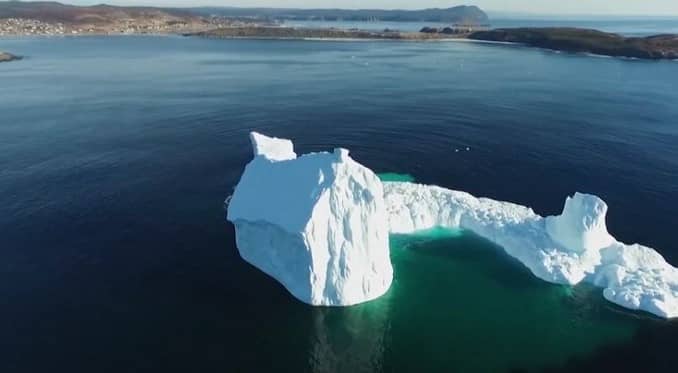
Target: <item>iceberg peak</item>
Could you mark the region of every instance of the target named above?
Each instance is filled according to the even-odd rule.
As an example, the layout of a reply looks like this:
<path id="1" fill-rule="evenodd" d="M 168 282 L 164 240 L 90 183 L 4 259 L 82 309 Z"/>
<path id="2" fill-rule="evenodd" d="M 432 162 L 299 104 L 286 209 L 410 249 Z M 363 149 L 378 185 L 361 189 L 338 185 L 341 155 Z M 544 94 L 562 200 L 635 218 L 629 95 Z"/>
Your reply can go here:
<path id="1" fill-rule="evenodd" d="M 348 150 L 344 148 L 335 148 L 334 150 L 334 154 L 337 158 L 337 161 L 341 162 L 342 161 L 347 161 L 345 160 L 349 159 L 349 150 Z"/>
<path id="2" fill-rule="evenodd" d="M 573 197 L 567 197 L 562 214 L 558 216 L 551 216 L 546 218 L 546 229 L 553 240 L 562 245 L 565 249 L 580 253 L 592 250 L 600 250 L 614 243 L 614 238 L 608 233 L 605 220 L 608 208 L 607 204 L 597 196 L 580 193 L 576 193 Z"/>
<path id="3" fill-rule="evenodd" d="M 250 139 L 252 144 L 254 156 L 262 156 L 272 161 L 282 161 L 294 159 L 298 156 L 295 154 L 293 144 L 291 140 L 265 136 L 265 135 L 255 132 L 250 132 Z"/>

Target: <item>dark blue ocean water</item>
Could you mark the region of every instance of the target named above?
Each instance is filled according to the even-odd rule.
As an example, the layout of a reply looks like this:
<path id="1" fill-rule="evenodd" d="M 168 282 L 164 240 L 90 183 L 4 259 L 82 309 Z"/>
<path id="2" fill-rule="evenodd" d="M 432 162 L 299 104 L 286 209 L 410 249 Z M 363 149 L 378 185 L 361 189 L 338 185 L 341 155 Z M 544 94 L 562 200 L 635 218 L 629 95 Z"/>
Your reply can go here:
<path id="1" fill-rule="evenodd" d="M 635 337 L 639 315 L 630 315 L 599 301 L 597 290 L 575 289 L 574 298 L 557 295 L 572 292 L 531 280 L 515 262 L 486 255 L 420 259 L 440 252 L 418 242 L 397 246 L 415 248 L 393 259 L 401 282 L 384 302 L 354 310 L 315 309 L 295 302 L 281 287 L 243 262 L 236 252 L 232 227 L 224 221 L 223 198 L 231 192 L 251 154 L 246 133 L 252 130 L 294 139 L 298 152 L 325 150 L 338 146 L 349 148 L 353 157 L 376 171 L 408 173 L 420 181 L 532 206 L 539 214 L 558 214 L 567 195 L 577 191 L 596 193 L 610 204 L 608 227 L 619 240 L 652 246 L 678 266 L 678 144 L 678 63 L 635 61 L 554 53 L 518 47 L 466 43 L 227 41 L 164 37 L 0 39 L 0 49 L 27 56 L 21 61 L 0 65 L 0 335 L 1 371 L 235 371 L 260 370 L 322 371 L 397 370 L 428 360 L 432 371 L 456 366 L 482 369 L 558 367 L 568 358 L 594 359 L 600 346 L 676 346 L 678 337 L 671 325 L 647 330 L 644 321 Z M 493 304 L 495 312 L 462 313 L 477 302 L 431 294 L 436 287 L 465 280 L 448 277 L 439 281 L 427 274 L 455 275 L 451 268 L 470 268 L 490 268 L 467 274 L 497 273 L 477 294 L 510 294 Z M 543 364 L 530 366 L 529 350 L 517 348 L 517 328 L 530 329 Z M 454 325 L 454 313 L 418 311 L 427 308 L 473 315 L 455 330 L 425 326 L 427 316 L 439 325 Z M 521 297 L 535 323 L 512 323 L 521 308 L 510 300 Z M 446 238 L 436 245 L 487 248 L 487 243 Z M 473 365 L 470 361 L 491 361 L 499 348 L 511 345 L 501 356 L 519 356 L 489 365 Z M 596 344 L 580 349 L 583 332 L 596 329 Z M 418 285 L 433 289 L 410 306 Z M 451 353 L 471 335 L 474 348 Z M 540 312 L 535 296 L 553 297 Z M 481 349 L 491 341 L 506 341 L 491 351 Z M 540 341 L 545 325 L 558 326 Z M 493 297 L 481 297 L 484 311 Z M 582 311 L 582 304 L 597 304 L 592 310 Z M 358 367 L 336 364 L 355 360 Z M 506 274 L 493 268 L 509 268 Z"/>

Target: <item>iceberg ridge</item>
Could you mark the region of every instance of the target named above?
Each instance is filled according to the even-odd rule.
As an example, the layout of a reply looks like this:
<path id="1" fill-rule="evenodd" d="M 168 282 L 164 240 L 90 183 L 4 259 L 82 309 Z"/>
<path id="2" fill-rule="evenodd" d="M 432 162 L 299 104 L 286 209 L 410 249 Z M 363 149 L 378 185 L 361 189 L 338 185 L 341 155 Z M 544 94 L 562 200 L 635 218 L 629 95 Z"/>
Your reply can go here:
<path id="1" fill-rule="evenodd" d="M 384 191 L 391 232 L 405 234 L 437 227 L 467 229 L 495 243 L 526 266 L 535 276 L 548 282 L 573 285 L 585 280 L 605 289 L 602 294 L 607 300 L 629 309 L 646 311 L 665 318 L 678 317 L 678 269 L 672 266 L 655 250 L 638 244 L 627 245 L 617 241 L 608 233 L 605 223 L 607 204 L 595 195 L 577 193 L 572 197 L 568 197 L 562 214 L 557 216 L 541 217 L 528 208 L 516 204 L 475 197 L 467 193 L 431 186 L 400 182 L 384 182 Z"/>
<path id="2" fill-rule="evenodd" d="M 542 217 L 526 206 L 477 197 L 465 192 L 407 182 L 381 182 L 371 170 L 354 161 L 346 149 L 335 149 L 333 153 L 312 153 L 297 157 L 291 141 L 251 133 L 254 159 L 247 165 L 230 201 L 227 217 L 235 226 L 238 251 L 244 259 L 282 283 L 295 297 L 308 304 L 338 306 L 356 304 L 379 297 L 387 291 L 392 281 L 392 268 L 389 255 L 388 233 L 406 234 L 438 227 L 469 230 L 497 244 L 527 267 L 535 276 L 548 282 L 573 285 L 585 281 L 603 288 L 603 295 L 607 300 L 629 309 L 646 311 L 665 318 L 678 317 L 678 269 L 672 266 L 654 249 L 637 244 L 629 245 L 619 242 L 608 233 L 605 221 L 608 205 L 597 196 L 577 193 L 566 199 L 562 215 Z"/>

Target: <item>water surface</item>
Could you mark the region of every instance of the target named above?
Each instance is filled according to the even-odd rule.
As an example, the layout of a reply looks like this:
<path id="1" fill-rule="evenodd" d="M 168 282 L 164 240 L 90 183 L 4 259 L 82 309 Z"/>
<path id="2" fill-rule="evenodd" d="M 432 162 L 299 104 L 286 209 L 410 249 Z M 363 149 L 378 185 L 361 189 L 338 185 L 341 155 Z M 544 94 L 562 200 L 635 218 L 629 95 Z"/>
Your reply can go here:
<path id="1" fill-rule="evenodd" d="M 342 309 L 312 308 L 293 300 L 283 288 L 238 257 L 232 226 L 224 222 L 223 199 L 231 192 L 251 154 L 247 133 L 252 130 L 295 139 L 297 153 L 346 147 L 355 159 L 378 172 L 408 173 L 418 181 L 528 205 L 541 215 L 560 213 L 566 195 L 579 191 L 598 194 L 610 204 L 608 227 L 623 242 L 640 242 L 656 248 L 674 265 L 678 264 L 677 217 L 678 171 L 678 63 L 619 60 L 468 43 L 326 42 L 187 39 L 179 37 L 0 38 L 0 49 L 27 56 L 26 60 L 0 65 L 0 248 L 3 258 L 0 270 L 1 370 L 6 372 L 67 371 L 288 371 L 369 370 L 451 369 L 500 371 L 558 366 L 573 358 L 588 359 L 613 346 L 639 347 L 636 336 L 662 335 L 662 339 L 642 337 L 642 346 L 676 346 L 677 336 L 646 328 L 665 325 L 644 315 L 622 311 L 603 301 L 598 288 L 564 288 L 538 281 L 497 248 L 465 232 L 421 237 L 395 237 L 391 245 L 397 280 L 386 297 L 359 307 Z M 652 359 L 670 359 L 670 353 Z"/>

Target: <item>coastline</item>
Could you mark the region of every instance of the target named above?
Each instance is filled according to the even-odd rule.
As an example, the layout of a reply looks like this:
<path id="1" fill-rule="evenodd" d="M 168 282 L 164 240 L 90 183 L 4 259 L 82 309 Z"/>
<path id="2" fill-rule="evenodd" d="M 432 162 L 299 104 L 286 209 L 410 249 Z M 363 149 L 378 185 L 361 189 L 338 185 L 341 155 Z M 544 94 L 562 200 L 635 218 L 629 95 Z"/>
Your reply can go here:
<path id="1" fill-rule="evenodd" d="M 474 42 L 476 41 L 464 38 L 449 38 L 427 39 L 422 39 L 404 38 L 400 39 L 396 38 L 348 38 L 350 37 L 342 38 L 308 37 L 288 37 L 246 36 L 231 36 L 227 37 L 202 37 L 208 39 L 237 40 L 259 40 L 282 41 L 303 41 L 316 42 L 320 41 L 331 42 L 371 42 L 375 41 L 386 42 L 414 42 L 418 43 L 435 42 L 458 42 L 462 41 L 467 42 Z M 187 37 L 192 37 L 192 35 L 180 35 Z"/>
<path id="2" fill-rule="evenodd" d="M 672 34 L 663 34 L 644 37 L 629 37 L 618 34 L 583 28 L 555 27 L 525 27 L 521 28 L 506 28 L 474 32 L 469 37 L 476 40 L 511 42 L 530 47 L 577 54 L 591 54 L 603 56 L 640 59 L 645 60 L 673 60 L 678 59 L 678 35 Z"/>
<path id="3" fill-rule="evenodd" d="M 451 34 L 439 32 L 435 33 L 410 31 L 404 32 L 393 30 L 375 31 L 359 29 L 319 28 L 303 28 L 268 26 L 243 26 L 184 32 L 173 31 L 163 32 L 129 32 L 123 33 L 85 32 L 77 34 L 50 35 L 46 34 L 24 35 L 1 35 L 0 39 L 48 38 L 103 37 L 193 37 L 211 39 L 289 41 L 360 42 L 391 41 L 396 42 L 463 42 L 521 47 L 549 52 L 602 58 L 616 58 L 627 61 L 678 61 L 678 35 L 662 35 L 643 38 L 625 38 L 619 35 L 584 29 L 541 28 L 531 29 L 501 29 Z M 521 37 L 506 37 L 507 32 L 511 35 L 515 33 L 534 32 L 553 37 L 553 41 L 541 38 L 539 42 Z M 620 39 L 624 41 L 629 40 L 633 49 L 619 48 L 616 44 Z M 557 38 L 564 30 L 578 38 L 564 39 Z M 595 36 L 603 35 L 607 38 L 601 43 L 599 39 L 587 37 L 593 31 Z M 4 62 L 20 59 L 15 57 L 11 59 L 6 58 Z M 498 38 L 492 35 L 499 32 L 503 33 Z M 652 44 L 661 38 L 663 43 Z"/>
<path id="4" fill-rule="evenodd" d="M 378 40 L 413 41 L 450 40 L 466 38 L 469 34 L 455 34 L 412 32 L 403 32 L 390 30 L 378 31 L 355 29 L 323 28 L 265 27 L 259 27 L 248 26 L 244 27 L 238 27 L 220 28 L 207 31 L 181 34 L 188 37 L 196 37 L 218 39 L 259 39 L 282 40 L 328 40 L 332 41 L 339 40 Z"/>

